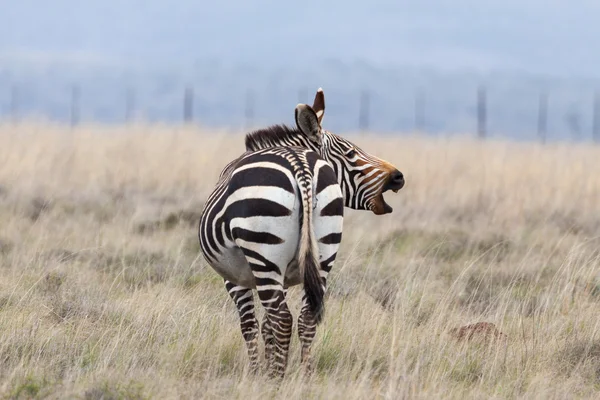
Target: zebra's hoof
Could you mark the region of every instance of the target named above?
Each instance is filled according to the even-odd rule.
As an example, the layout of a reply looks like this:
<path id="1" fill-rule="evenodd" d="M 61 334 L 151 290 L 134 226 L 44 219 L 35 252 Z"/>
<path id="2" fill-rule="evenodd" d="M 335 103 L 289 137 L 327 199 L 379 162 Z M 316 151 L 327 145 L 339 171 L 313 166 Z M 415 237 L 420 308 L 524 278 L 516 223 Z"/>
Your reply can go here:
<path id="1" fill-rule="evenodd" d="M 305 378 L 309 378 L 313 375 L 314 371 L 314 367 L 312 363 L 310 362 L 303 362 L 302 365 L 302 374 Z"/>

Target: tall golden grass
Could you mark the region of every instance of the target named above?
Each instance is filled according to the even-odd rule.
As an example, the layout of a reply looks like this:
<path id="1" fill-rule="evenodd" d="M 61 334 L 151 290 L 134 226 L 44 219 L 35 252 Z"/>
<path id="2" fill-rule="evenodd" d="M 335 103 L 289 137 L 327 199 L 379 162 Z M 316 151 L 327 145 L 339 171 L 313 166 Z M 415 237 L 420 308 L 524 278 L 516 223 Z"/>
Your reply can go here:
<path id="1" fill-rule="evenodd" d="M 0 392 L 8 398 L 250 398 L 595 398 L 600 386 L 600 148 L 582 145 L 513 143 L 499 140 L 480 142 L 465 137 L 431 138 L 412 136 L 349 135 L 360 147 L 395 164 L 406 175 L 407 185 L 398 193 L 385 195 L 395 212 L 384 217 L 348 209 L 342 246 L 331 277 L 325 320 L 319 328 L 314 350 L 317 371 L 309 379 L 300 374 L 298 340 L 294 338 L 287 377 L 281 382 L 246 375 L 247 356 L 234 307 L 216 273 L 202 260 L 195 231 L 204 198 L 209 194 L 223 165 L 243 151 L 243 134 L 166 126 L 79 127 L 73 130 L 56 125 L 30 124 L 0 126 Z M 506 335 L 506 340 L 457 340 L 451 329 L 478 322 L 491 322 Z M 290 291 L 292 312 L 298 316 L 299 296 L 297 287 Z"/>

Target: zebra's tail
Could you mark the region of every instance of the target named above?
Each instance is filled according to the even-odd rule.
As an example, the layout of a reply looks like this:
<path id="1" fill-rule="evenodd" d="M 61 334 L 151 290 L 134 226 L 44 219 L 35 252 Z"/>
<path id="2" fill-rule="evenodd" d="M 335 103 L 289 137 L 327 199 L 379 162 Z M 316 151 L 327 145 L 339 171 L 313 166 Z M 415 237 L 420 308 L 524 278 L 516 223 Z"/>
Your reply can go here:
<path id="1" fill-rule="evenodd" d="M 304 279 L 304 290 L 306 295 L 309 308 L 316 324 L 321 322 L 324 312 L 324 296 L 325 292 L 324 288 L 323 281 L 320 275 L 320 269 L 318 257 L 319 253 L 318 245 L 314 233 L 312 213 L 313 215 L 313 193 L 314 195 L 312 175 L 307 174 L 303 174 L 297 177 L 302 201 L 302 221 L 300 242 L 298 258 L 300 271 Z"/>

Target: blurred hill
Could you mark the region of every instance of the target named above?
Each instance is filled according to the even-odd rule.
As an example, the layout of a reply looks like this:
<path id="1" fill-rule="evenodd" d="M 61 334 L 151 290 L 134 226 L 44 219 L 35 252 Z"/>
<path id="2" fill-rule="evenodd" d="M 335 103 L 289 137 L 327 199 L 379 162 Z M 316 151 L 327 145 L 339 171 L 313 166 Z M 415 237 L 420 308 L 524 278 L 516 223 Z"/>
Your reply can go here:
<path id="1" fill-rule="evenodd" d="M 20 115 L 42 115 L 63 121 L 69 118 L 72 85 L 80 85 L 81 119 L 120 123 L 125 116 L 128 93 L 138 117 L 151 121 L 181 121 L 184 86 L 193 85 L 195 119 L 206 125 L 240 127 L 251 117 L 254 124 L 292 122 L 292 109 L 299 100 L 309 101 L 317 87 L 324 87 L 328 101 L 327 127 L 332 130 L 355 130 L 358 126 L 359 100 L 363 89 L 369 93 L 369 129 L 383 131 L 413 130 L 415 126 L 415 102 L 423 105 L 421 128 L 431 133 L 474 131 L 477 87 L 484 84 L 487 90 L 489 133 L 529 139 L 536 134 L 539 93 L 549 93 L 549 138 L 586 138 L 591 135 L 593 94 L 600 86 L 600 53 L 589 50 L 600 30 L 593 17 L 600 13 L 600 4 L 585 0 L 574 4 L 530 0 L 525 3 L 514 0 L 414 2 L 379 1 L 371 3 L 351 1 L 305 2 L 298 4 L 261 0 L 251 2 L 194 2 L 186 0 L 172 4 L 156 1 L 94 1 L 56 0 L 50 8 L 32 0 L 11 2 L 0 0 L 0 116 L 7 116 L 16 107 Z"/>

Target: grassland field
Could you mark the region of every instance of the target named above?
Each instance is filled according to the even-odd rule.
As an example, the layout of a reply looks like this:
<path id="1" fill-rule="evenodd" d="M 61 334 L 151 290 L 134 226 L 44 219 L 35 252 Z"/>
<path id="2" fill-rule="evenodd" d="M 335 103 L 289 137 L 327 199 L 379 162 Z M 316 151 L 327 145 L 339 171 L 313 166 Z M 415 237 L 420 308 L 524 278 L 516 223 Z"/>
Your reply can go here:
<path id="1" fill-rule="evenodd" d="M 482 399 L 558 399 L 600 398 L 600 147 L 562 143 L 544 145 L 497 140 L 477 141 L 466 136 L 428 137 L 413 135 L 347 135 L 365 150 L 395 164 L 406 176 L 406 186 L 397 194 L 385 194 L 394 212 L 386 217 L 347 209 L 342 245 L 330 279 L 325 318 L 314 345 L 315 372 L 309 379 L 300 373 L 298 340 L 295 331 L 287 375 L 281 383 L 246 374 L 247 356 L 235 309 L 218 275 L 204 261 L 198 247 L 197 226 L 203 202 L 212 189 L 223 165 L 243 152 L 243 133 L 206 131 L 201 128 L 151 125 L 66 127 L 35 122 L 0 126 L 0 396 L 7 398 L 95 399 L 198 398 L 239 399 L 303 398 L 328 399 Z M 506 336 L 497 340 L 475 335 L 472 340 L 459 340 L 452 329 L 479 322 L 491 322 Z M 291 313 L 298 316 L 300 290 L 289 290 Z"/>

